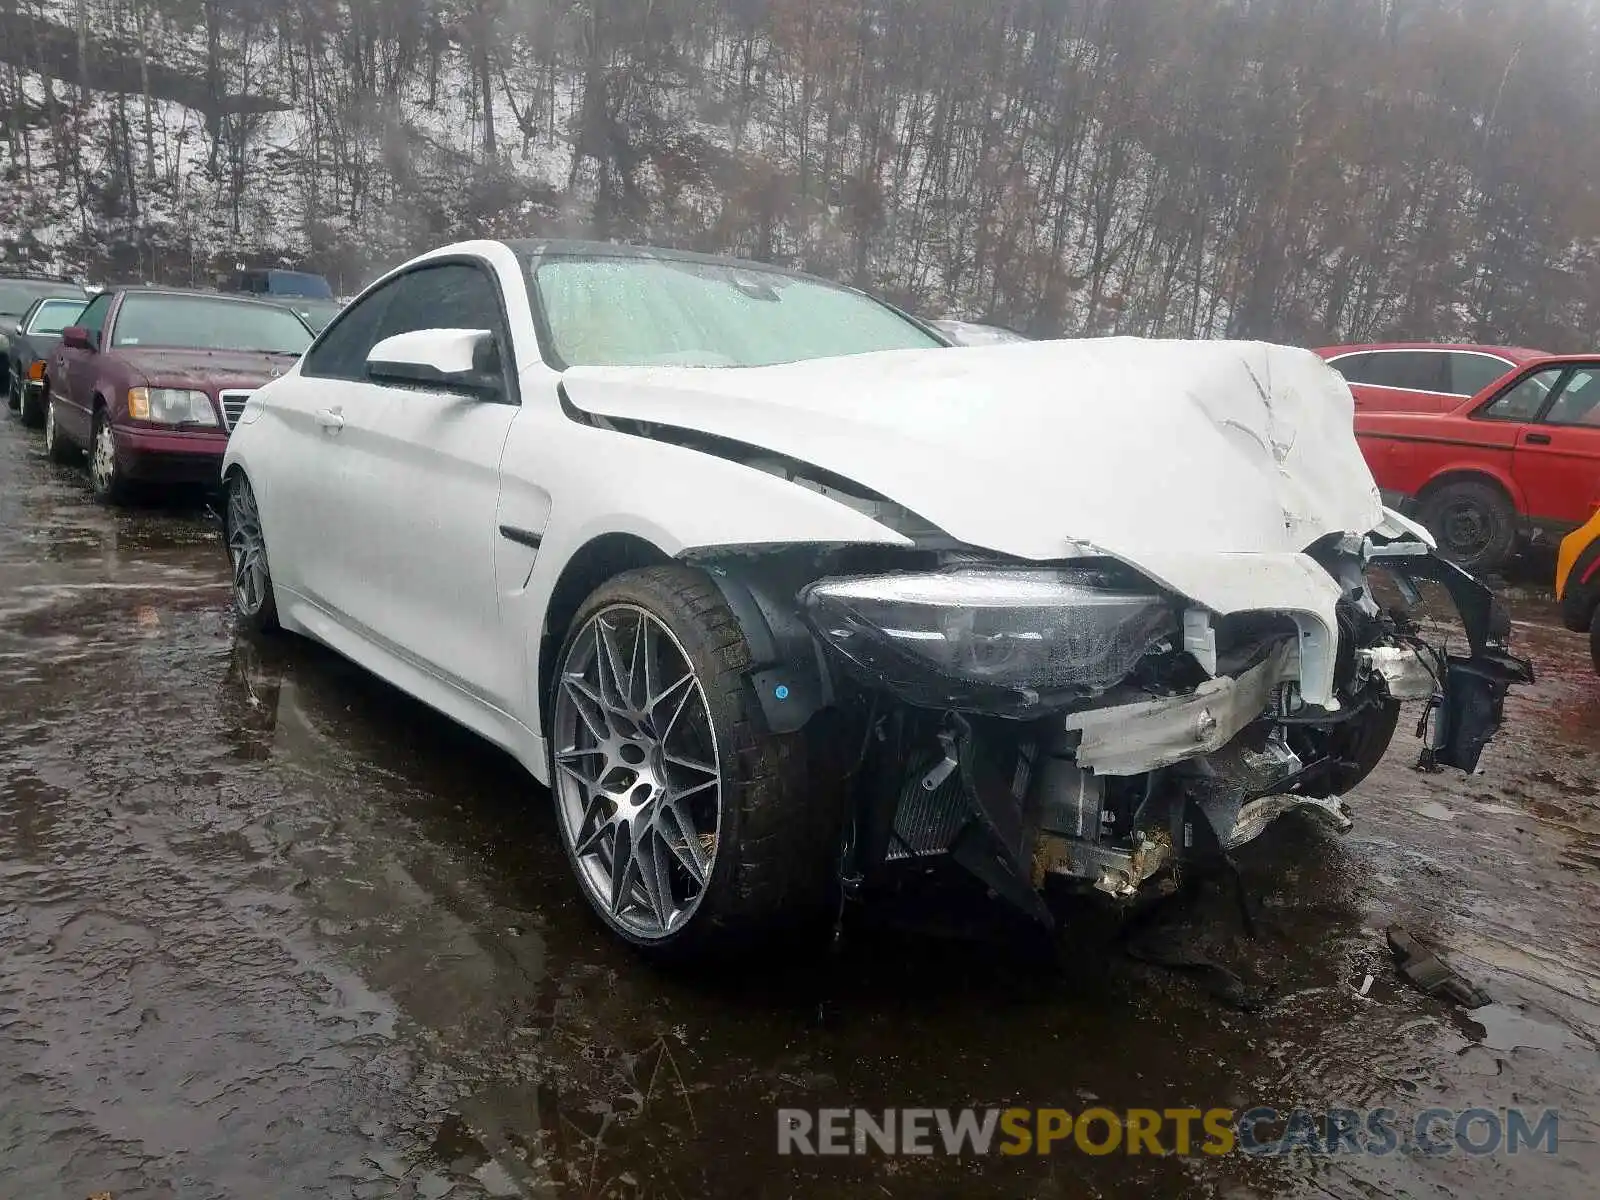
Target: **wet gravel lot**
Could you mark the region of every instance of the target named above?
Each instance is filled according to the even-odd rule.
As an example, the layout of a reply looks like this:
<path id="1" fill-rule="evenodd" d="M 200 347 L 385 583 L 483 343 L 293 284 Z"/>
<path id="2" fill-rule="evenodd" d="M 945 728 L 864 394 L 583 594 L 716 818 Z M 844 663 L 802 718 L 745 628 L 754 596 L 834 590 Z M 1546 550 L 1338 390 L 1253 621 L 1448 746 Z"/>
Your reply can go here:
<path id="1" fill-rule="evenodd" d="M 316 646 L 252 641 L 234 631 L 220 546 L 195 506 L 111 513 L 94 505 L 79 474 L 47 465 L 36 436 L 0 420 L 0 1198 L 393 1196 L 850 1197 L 1302 1196 L 1557 1197 L 1593 1195 L 1600 1088 L 1600 689 L 1583 640 L 1559 629 L 1547 598 L 1517 597 L 1518 649 L 1535 657 L 1541 680 L 1509 702 L 1509 723 L 1476 777 L 1417 775 L 1408 718 L 1388 761 L 1351 799 L 1359 823 L 1344 840 L 1289 821 L 1252 847 L 1243 865 L 1262 918 L 1250 940 L 1231 905 L 1202 895 L 1196 923 L 1210 952 L 1273 996 L 1263 1013 L 1230 1009 L 1186 976 L 1145 967 L 1114 951 L 1101 916 L 1074 921 L 1053 972 L 1015 936 L 974 943 L 907 926 L 898 912 L 867 914 L 833 955 L 786 955 L 697 974 L 657 972 L 604 938 L 569 880 L 546 797 L 506 758 Z M 779 1158 L 777 1108 L 1094 1104 L 1127 1107 L 1557 1108 L 1560 1150 L 1511 1156 L 1257 1157 Z M 1436 938 L 1495 1001 L 1467 1015 L 1398 982 L 1382 935 L 1392 921 Z"/>

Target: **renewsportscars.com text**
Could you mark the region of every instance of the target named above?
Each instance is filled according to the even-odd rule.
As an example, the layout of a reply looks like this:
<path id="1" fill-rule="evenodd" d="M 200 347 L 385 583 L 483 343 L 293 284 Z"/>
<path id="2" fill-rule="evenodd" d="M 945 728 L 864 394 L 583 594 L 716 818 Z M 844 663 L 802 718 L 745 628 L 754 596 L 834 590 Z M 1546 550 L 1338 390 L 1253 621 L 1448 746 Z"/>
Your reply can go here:
<path id="1" fill-rule="evenodd" d="M 1060 1108 L 954 1109 L 779 1109 L 778 1152 L 783 1155 L 1043 1155 L 1059 1153 L 1150 1155 L 1308 1154 L 1383 1156 L 1396 1153 L 1481 1156 L 1530 1152 L 1556 1154 L 1559 1142 L 1559 1114 L 1554 1110 L 1490 1109 L 1428 1109 L 1408 1118 L 1391 1109 L 1280 1110 L 1264 1106 L 1248 1110 L 1183 1108 L 1113 1110 L 1101 1107 L 1076 1112 Z"/>

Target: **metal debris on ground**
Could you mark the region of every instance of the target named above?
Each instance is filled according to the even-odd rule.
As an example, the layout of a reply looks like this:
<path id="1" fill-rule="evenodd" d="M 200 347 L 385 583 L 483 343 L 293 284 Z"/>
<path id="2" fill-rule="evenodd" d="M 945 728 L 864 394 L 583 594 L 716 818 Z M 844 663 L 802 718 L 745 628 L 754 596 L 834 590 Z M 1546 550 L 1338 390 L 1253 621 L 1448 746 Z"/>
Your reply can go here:
<path id="1" fill-rule="evenodd" d="M 1386 934 L 1389 947 L 1396 957 L 1396 964 L 1400 974 L 1428 995 L 1444 999 L 1469 1009 L 1483 1007 L 1491 1002 L 1490 997 L 1482 990 L 1465 979 L 1434 951 L 1425 946 L 1401 926 L 1391 926 Z"/>

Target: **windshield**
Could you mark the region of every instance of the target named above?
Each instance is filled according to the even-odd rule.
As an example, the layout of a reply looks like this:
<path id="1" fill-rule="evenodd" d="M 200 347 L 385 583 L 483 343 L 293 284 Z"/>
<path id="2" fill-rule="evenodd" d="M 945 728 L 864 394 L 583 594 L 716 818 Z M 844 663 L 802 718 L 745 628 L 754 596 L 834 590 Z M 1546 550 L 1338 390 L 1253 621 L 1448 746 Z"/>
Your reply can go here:
<path id="1" fill-rule="evenodd" d="M 341 306 L 336 300 L 297 299 L 282 301 L 282 306 L 294 312 L 311 327 L 314 332 L 321 332 L 341 310 Z"/>
<path id="2" fill-rule="evenodd" d="M 85 300 L 85 293 L 73 284 L 59 282 L 8 279 L 0 281 L 0 315 L 21 316 L 34 301 L 43 297 L 67 297 Z"/>
<path id="3" fill-rule="evenodd" d="M 886 306 L 847 289 L 762 269 L 648 257 L 554 257 L 540 262 L 530 285 L 530 300 L 544 316 L 558 366 L 757 366 L 879 351 L 941 347 L 940 341 Z"/>
<path id="4" fill-rule="evenodd" d="M 74 323 L 85 307 L 85 302 L 78 300 L 52 300 L 43 301 L 34 312 L 28 326 L 28 332 L 47 336 L 60 334 L 64 328 Z"/>
<path id="5" fill-rule="evenodd" d="M 313 339 L 310 331 L 294 313 L 271 305 L 236 301 L 221 297 L 131 293 L 123 298 L 113 329 L 113 347 L 152 346 L 290 354 L 301 354 Z"/>
<path id="6" fill-rule="evenodd" d="M 1028 338 L 1002 327 L 971 323 L 954 320 L 939 320 L 931 323 L 959 346 L 984 346 L 1027 342 Z"/>

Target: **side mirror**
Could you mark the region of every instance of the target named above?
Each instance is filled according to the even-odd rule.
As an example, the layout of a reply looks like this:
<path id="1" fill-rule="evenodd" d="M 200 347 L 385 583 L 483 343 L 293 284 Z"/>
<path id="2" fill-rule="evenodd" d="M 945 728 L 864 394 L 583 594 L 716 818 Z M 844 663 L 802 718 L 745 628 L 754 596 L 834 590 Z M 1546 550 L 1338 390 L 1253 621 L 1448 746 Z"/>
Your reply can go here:
<path id="1" fill-rule="evenodd" d="M 61 345 L 66 348 L 93 351 L 95 348 L 89 330 L 85 327 L 77 325 L 64 327 L 61 336 Z"/>
<path id="2" fill-rule="evenodd" d="M 502 366 L 493 334 L 489 330 L 440 328 L 411 331 L 386 338 L 374 345 L 367 356 L 367 378 L 376 382 L 460 392 L 486 399 L 499 399 L 505 393 Z"/>

